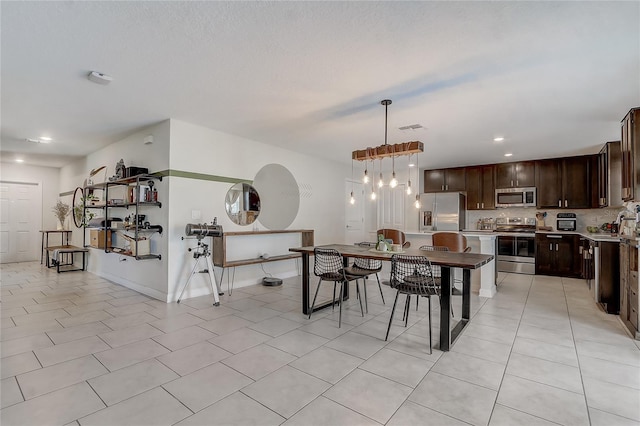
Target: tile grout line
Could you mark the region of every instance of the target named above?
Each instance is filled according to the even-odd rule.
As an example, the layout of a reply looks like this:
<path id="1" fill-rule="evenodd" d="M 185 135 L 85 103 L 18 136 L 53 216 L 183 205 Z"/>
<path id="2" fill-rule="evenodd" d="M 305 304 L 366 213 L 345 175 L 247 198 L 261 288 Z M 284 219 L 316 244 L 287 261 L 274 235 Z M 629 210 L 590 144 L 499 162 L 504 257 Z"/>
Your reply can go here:
<path id="1" fill-rule="evenodd" d="M 589 425 L 591 422 L 589 407 L 586 388 L 585 388 L 580 359 L 578 352 L 575 336 L 573 329 L 573 324 L 570 307 L 567 301 L 567 297 L 565 287 L 564 279 L 561 279 L 563 293 L 567 310 L 567 314 L 569 318 L 569 324 L 571 331 L 572 340 L 574 345 L 574 349 L 578 365 L 578 369 L 580 376 L 580 380 L 582 387 L 584 400 L 586 409 L 587 418 L 589 421 Z"/>
<path id="2" fill-rule="evenodd" d="M 513 352 L 513 348 L 518 335 L 518 331 L 520 327 L 521 322 L 528 303 L 532 288 L 534 284 L 534 275 L 530 280 L 526 298 L 523 306 L 522 311 L 518 320 L 518 327 L 516 328 L 515 335 L 514 339 L 511 345 L 501 380 L 500 381 L 494 402 L 488 422 L 490 423 L 493 416 L 496 405 L 498 405 L 498 400 L 504 379 L 507 374 L 507 371 L 510 359 Z M 503 282 L 506 278 L 506 275 L 503 279 Z"/>

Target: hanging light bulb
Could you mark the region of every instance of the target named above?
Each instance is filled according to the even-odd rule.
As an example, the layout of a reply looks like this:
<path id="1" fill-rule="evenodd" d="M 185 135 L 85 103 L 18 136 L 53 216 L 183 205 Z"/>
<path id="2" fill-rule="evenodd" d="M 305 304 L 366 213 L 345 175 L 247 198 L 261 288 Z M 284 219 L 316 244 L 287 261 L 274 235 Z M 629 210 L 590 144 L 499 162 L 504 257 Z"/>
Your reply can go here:
<path id="1" fill-rule="evenodd" d="M 411 179 L 411 155 L 409 155 L 408 160 L 408 179 L 406 193 L 407 195 L 411 195 L 412 194 Z"/>
<path id="2" fill-rule="evenodd" d="M 373 179 L 371 181 L 371 192 L 372 190 L 370 197 L 372 201 L 375 201 L 377 196 L 375 190 Z M 374 177 L 375 175 L 375 162 L 372 161 L 372 173 Z"/>
<path id="3" fill-rule="evenodd" d="M 354 205 L 355 203 L 355 199 L 353 191 L 352 191 L 350 195 L 350 204 Z"/>
<path id="4" fill-rule="evenodd" d="M 391 188 L 395 188 L 398 184 L 398 182 L 396 178 L 395 169 L 395 156 L 392 156 L 392 178 L 390 182 L 390 186 Z"/>
<path id="5" fill-rule="evenodd" d="M 368 172 L 367 168 L 365 168 L 363 180 L 363 183 L 369 183 L 370 178 L 369 180 Z"/>
<path id="6" fill-rule="evenodd" d="M 419 195 L 420 194 L 416 194 L 415 204 L 414 202 L 414 204 L 416 209 L 419 209 L 421 206 Z"/>
<path id="7" fill-rule="evenodd" d="M 382 167 L 382 159 L 380 159 L 380 171 L 378 185 L 379 188 L 382 188 L 384 184 L 383 178 Z"/>
<path id="8" fill-rule="evenodd" d="M 395 188 L 398 184 L 398 180 L 396 178 L 395 172 L 392 173 L 392 178 L 390 182 L 390 186 L 391 188 Z"/>

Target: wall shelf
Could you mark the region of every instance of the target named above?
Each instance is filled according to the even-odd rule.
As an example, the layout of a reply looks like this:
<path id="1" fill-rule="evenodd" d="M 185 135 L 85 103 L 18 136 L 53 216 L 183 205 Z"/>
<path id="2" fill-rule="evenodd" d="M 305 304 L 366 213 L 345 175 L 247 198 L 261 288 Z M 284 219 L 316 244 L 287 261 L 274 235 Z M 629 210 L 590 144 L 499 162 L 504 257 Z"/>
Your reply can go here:
<path id="1" fill-rule="evenodd" d="M 97 230 L 105 233 L 103 246 L 94 246 L 87 244 L 86 231 L 83 236 L 83 246 L 103 249 L 107 253 L 114 253 L 135 258 L 137 260 L 161 259 L 161 255 L 152 253 L 134 254 L 140 252 L 141 246 L 140 242 L 144 238 L 148 239 L 154 233 L 162 233 L 163 229 L 161 225 L 153 225 L 143 226 L 135 219 L 135 223 L 123 226 L 110 226 L 123 223 L 121 221 L 111 222 L 111 209 L 132 208 L 132 214 L 137 218 L 143 208 L 151 207 L 162 208 L 162 202 L 141 200 L 143 192 L 140 187 L 147 183 L 153 186 L 153 181 L 161 181 L 163 177 L 146 174 L 87 186 L 83 190 L 83 196 L 92 195 L 94 191 L 103 191 L 103 197 L 105 201 L 83 206 L 83 213 L 86 218 L 87 211 L 97 209 L 102 211 L 103 226 L 86 226 L 85 230 Z M 129 251 L 123 247 L 111 247 L 111 232 L 119 233 L 131 240 Z M 116 198 L 117 202 L 110 198 L 109 192 L 117 187 L 125 187 L 127 200 L 121 202 L 122 198 Z"/>

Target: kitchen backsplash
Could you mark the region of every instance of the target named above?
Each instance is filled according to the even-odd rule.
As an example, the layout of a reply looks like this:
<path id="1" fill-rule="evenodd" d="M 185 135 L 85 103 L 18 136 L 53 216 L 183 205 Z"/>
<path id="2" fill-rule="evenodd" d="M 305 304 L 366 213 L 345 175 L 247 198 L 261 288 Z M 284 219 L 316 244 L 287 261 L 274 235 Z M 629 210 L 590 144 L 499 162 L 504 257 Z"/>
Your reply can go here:
<path id="1" fill-rule="evenodd" d="M 467 224 L 467 229 L 477 229 L 477 221 L 483 218 L 512 217 L 516 217 L 535 218 L 537 212 L 546 212 L 545 225 L 551 227 L 556 231 L 556 217 L 557 213 L 564 213 L 571 212 L 576 213 L 577 219 L 577 231 L 586 231 L 586 226 L 600 226 L 604 223 L 610 223 L 616 220 L 618 213 L 625 210 L 624 206 L 623 208 L 582 209 L 546 209 L 524 208 L 508 208 L 492 210 L 474 210 L 466 212 Z M 631 210 L 635 208 L 636 203 L 628 203 L 627 209 L 629 210 L 628 214 L 631 215 Z"/>

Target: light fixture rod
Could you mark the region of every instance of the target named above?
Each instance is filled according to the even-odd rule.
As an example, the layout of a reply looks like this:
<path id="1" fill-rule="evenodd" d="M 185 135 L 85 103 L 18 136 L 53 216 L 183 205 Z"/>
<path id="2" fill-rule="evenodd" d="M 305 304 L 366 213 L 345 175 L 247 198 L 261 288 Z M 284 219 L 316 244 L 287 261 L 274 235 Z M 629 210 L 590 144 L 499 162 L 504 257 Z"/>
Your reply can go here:
<path id="1" fill-rule="evenodd" d="M 387 99 L 382 101 L 381 100 L 381 104 L 385 106 L 385 136 L 384 145 L 387 145 L 387 136 L 388 116 L 388 104 L 389 106 L 392 102 L 391 100 Z"/>

